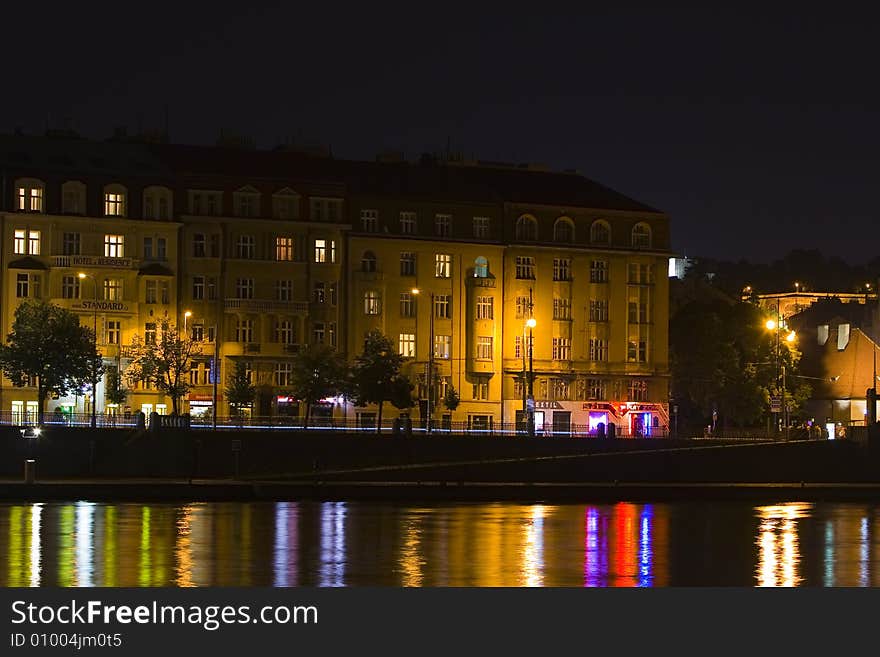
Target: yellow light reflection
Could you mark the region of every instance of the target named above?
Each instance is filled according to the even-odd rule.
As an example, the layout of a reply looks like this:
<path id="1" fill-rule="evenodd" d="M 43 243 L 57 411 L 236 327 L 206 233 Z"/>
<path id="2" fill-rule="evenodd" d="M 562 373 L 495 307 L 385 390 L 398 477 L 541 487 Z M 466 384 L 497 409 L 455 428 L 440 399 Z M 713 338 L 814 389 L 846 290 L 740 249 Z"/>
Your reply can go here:
<path id="1" fill-rule="evenodd" d="M 181 510 L 181 516 L 177 523 L 177 531 L 175 551 L 176 568 L 175 577 L 175 585 L 181 587 L 195 587 L 192 576 L 193 564 L 191 541 L 192 522 L 195 509 L 194 505 L 186 505 Z"/>
<path id="2" fill-rule="evenodd" d="M 403 545 L 400 556 L 399 567 L 402 573 L 402 585 L 406 587 L 417 587 L 423 585 L 423 572 L 424 560 L 420 553 L 420 548 L 422 529 L 422 521 L 419 513 L 417 510 L 411 517 L 406 520 L 403 530 Z"/>
<path id="3" fill-rule="evenodd" d="M 139 576 L 138 583 L 141 587 L 150 586 L 151 580 L 151 565 L 150 542 L 151 527 L 150 526 L 150 508 L 147 506 L 143 506 L 141 512 L 141 528 L 140 555 L 138 572 Z"/>
<path id="4" fill-rule="evenodd" d="M 789 504 L 757 507 L 756 514 L 760 520 L 758 536 L 756 542 L 759 548 L 758 563 L 756 575 L 758 586 L 765 587 L 792 587 L 800 585 L 803 580 L 798 571 L 800 564 L 800 552 L 797 528 L 797 520 L 810 516 L 812 505 L 801 503 L 787 503 Z"/>
<path id="5" fill-rule="evenodd" d="M 41 523 L 42 503 L 32 504 L 31 511 L 30 560 L 30 580 L 29 585 L 32 587 L 40 587 L 40 582 L 42 565 L 41 564 L 41 540 L 40 533 Z"/>
<path id="6" fill-rule="evenodd" d="M 545 515 L 545 507 L 541 505 L 534 505 L 531 510 L 531 519 L 525 526 L 522 572 L 524 586 L 533 587 L 543 586 L 544 574 L 543 543 L 543 523 Z"/>

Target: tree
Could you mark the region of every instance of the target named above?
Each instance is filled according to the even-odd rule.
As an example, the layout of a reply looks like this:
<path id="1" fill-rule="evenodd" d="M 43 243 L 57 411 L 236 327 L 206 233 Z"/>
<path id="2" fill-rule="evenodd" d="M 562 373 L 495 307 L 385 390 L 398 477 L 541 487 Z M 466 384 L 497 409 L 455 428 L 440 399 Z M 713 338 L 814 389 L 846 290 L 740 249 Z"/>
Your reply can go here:
<path id="1" fill-rule="evenodd" d="M 460 397 L 458 393 L 452 385 L 450 384 L 447 389 L 444 399 L 444 404 L 449 411 L 455 411 L 460 404 Z"/>
<path id="2" fill-rule="evenodd" d="M 405 376 L 401 375 L 400 370 L 403 363 L 403 357 L 397 353 L 391 340 L 375 328 L 366 335 L 363 352 L 355 358 L 352 375 L 353 395 L 357 405 L 377 404 L 378 410 L 377 433 L 381 433 L 382 416 L 384 402 L 388 401 L 400 408 L 406 408 L 412 405 L 410 392 L 412 388 Z"/>
<path id="3" fill-rule="evenodd" d="M 307 428 L 313 404 L 325 398 L 340 395 L 344 390 L 347 371 L 347 364 L 334 348 L 324 345 L 311 345 L 298 353 L 293 359 L 290 388 L 293 396 L 305 403 L 306 407 L 302 428 Z"/>
<path id="4" fill-rule="evenodd" d="M 234 367 L 233 372 L 229 377 L 225 391 L 226 398 L 232 408 L 236 417 L 241 417 L 241 408 L 252 405 L 257 394 L 255 388 L 249 380 L 246 366 L 243 361 L 236 361 Z"/>
<path id="5" fill-rule="evenodd" d="M 118 368 L 109 368 L 108 373 L 105 391 L 105 398 L 110 403 L 120 405 L 124 404 L 127 398 L 128 390 L 124 387 L 122 377 L 119 372 Z"/>
<path id="6" fill-rule="evenodd" d="M 94 335 L 91 329 L 80 325 L 78 317 L 69 311 L 47 302 L 38 300 L 26 300 L 16 309 L 12 329 L 5 345 L 0 346 L 0 367 L 15 386 L 26 386 L 31 378 L 36 380 L 38 401 L 39 423 L 43 423 L 45 401 L 50 394 L 60 396 L 81 388 L 95 376 L 101 376 L 100 357 L 95 347 Z"/>
<path id="7" fill-rule="evenodd" d="M 139 335 L 135 335 L 131 344 L 132 359 L 126 371 L 125 376 L 131 386 L 138 381 L 149 381 L 156 388 L 172 398 L 172 414 L 179 414 L 180 401 L 190 390 L 189 376 L 193 356 L 201 354 L 201 343 L 181 334 L 166 316 L 158 322 L 157 338 L 148 342 Z"/>

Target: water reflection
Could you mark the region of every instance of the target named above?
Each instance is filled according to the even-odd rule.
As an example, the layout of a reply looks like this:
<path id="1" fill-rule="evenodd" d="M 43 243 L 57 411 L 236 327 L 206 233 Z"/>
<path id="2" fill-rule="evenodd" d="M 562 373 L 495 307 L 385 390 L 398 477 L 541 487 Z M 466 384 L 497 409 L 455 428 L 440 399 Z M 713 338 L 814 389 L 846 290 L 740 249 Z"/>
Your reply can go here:
<path id="1" fill-rule="evenodd" d="M 790 504 L 771 505 L 645 504 L 623 503 L 604 505 L 454 504 L 425 506 L 343 502 L 286 502 L 258 504 L 101 504 L 78 502 L 0 505 L 0 585 L 5 586 L 453 586 L 667 586 L 671 585 L 870 586 L 880 585 L 880 517 L 875 506 Z"/>

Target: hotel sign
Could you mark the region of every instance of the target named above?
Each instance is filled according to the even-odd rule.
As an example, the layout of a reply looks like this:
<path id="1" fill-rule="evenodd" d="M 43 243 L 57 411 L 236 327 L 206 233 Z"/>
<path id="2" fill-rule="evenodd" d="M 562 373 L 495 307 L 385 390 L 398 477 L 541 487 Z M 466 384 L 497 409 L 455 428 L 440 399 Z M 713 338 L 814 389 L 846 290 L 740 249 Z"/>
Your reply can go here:
<path id="1" fill-rule="evenodd" d="M 114 312 L 129 312 L 130 310 L 128 305 L 120 302 L 110 301 L 100 301 L 84 300 L 79 304 L 72 305 L 72 309 L 93 311 Z"/>

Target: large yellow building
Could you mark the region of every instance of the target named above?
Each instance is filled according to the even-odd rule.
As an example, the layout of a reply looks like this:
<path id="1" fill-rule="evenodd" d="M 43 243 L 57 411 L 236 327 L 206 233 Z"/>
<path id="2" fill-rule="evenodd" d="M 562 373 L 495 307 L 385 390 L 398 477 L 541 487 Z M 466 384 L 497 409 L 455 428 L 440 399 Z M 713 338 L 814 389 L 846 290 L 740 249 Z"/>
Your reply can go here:
<path id="1" fill-rule="evenodd" d="M 83 323 L 97 322 L 99 343 L 108 367 L 126 368 L 126 346 L 135 334 L 148 338 L 165 315 L 201 342 L 202 353 L 194 359 L 187 410 L 202 415 L 229 413 L 222 390 L 235 362 L 243 362 L 258 390 L 252 416 L 295 419 L 304 411 L 288 390 L 293 355 L 304 345 L 324 342 L 355 357 L 368 330 L 378 328 L 398 346 L 418 398 L 409 415 L 418 423 L 486 430 L 523 427 L 531 374 L 537 430 L 585 433 L 612 422 L 622 434 L 662 432 L 668 424 L 668 296 L 666 265 L 671 246 L 667 216 L 578 175 L 514 166 L 422 158 L 421 162 L 355 162 L 290 152 L 15 136 L 0 138 L 0 162 L 5 172 L 1 211 L 3 272 L 2 321 L 6 332 L 21 297 L 50 299 L 81 314 Z M 135 386 L 122 409 L 105 404 L 102 381 L 97 390 L 98 412 L 169 411 L 171 402 L 155 391 Z M 315 415 L 370 424 L 377 411 L 334 399 L 319 405 Z M 12 388 L 5 379 L 0 390 L 0 410 L 20 413 L 35 409 L 35 389 Z M 92 402 L 90 389 L 75 397 L 51 402 L 52 406 L 87 413 Z M 452 389 L 461 399 L 454 411 L 444 402 Z"/>

